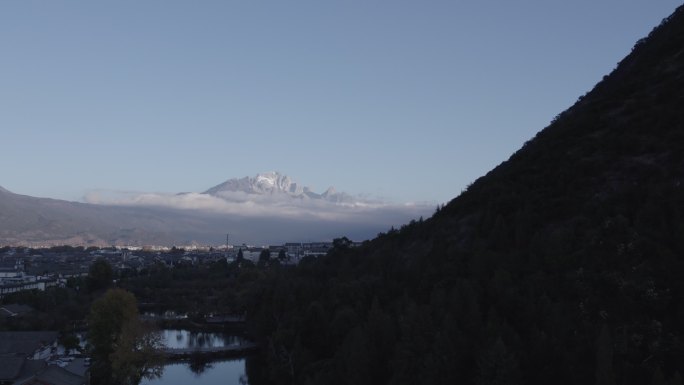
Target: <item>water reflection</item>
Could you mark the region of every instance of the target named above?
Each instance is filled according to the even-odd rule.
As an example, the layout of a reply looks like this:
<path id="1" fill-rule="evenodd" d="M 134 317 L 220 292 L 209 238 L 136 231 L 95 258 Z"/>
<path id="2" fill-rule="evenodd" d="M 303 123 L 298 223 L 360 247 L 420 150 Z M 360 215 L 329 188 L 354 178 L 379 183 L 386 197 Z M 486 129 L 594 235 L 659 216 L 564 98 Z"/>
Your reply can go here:
<path id="1" fill-rule="evenodd" d="M 174 311 L 167 311 L 161 312 L 147 311 L 142 313 L 142 317 L 148 319 L 176 320 L 188 319 L 187 313 L 178 313 Z"/>
<path id="2" fill-rule="evenodd" d="M 244 385 L 249 384 L 245 368 L 245 359 L 237 359 L 239 360 L 221 361 L 217 361 L 205 364 L 201 371 L 196 371 L 191 367 L 192 363 L 173 363 L 165 365 L 162 375 L 156 379 L 150 380 L 144 379 L 140 385 L 236 385 Z"/>
<path id="3" fill-rule="evenodd" d="M 179 329 L 165 329 L 160 331 L 162 343 L 167 347 L 176 349 L 183 348 L 188 348 L 195 349 L 234 346 L 240 345 L 243 340 L 241 337 L 225 333 L 213 332 L 192 331 Z"/>
<path id="4" fill-rule="evenodd" d="M 211 362 L 200 357 L 194 357 L 190 359 L 189 366 L 190 370 L 198 377 L 203 373 L 208 370 L 214 368 Z"/>
<path id="5" fill-rule="evenodd" d="M 170 362 L 164 366 L 161 376 L 155 379 L 144 379 L 140 385 L 219 385 L 253 385 L 266 383 L 261 380 L 263 368 L 262 362 L 255 356 L 232 360 L 225 360 L 213 361 L 210 357 L 199 354 L 193 354 L 187 362 Z M 245 340 L 241 337 L 221 332 L 213 332 L 193 331 L 182 329 L 164 329 L 159 331 L 162 343 L 169 348 L 180 349 L 197 349 L 240 345 Z M 253 381 L 247 379 L 254 376 Z"/>

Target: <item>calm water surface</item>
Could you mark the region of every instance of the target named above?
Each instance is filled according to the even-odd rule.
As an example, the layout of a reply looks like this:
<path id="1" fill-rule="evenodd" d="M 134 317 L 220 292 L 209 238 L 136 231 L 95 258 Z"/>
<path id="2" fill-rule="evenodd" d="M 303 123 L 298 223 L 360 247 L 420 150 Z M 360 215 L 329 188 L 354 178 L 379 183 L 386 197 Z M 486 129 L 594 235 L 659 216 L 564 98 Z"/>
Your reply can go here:
<path id="1" fill-rule="evenodd" d="M 177 363 L 172 363 L 165 365 L 163 373 L 160 378 L 152 380 L 143 380 L 140 385 L 240 385 L 249 384 L 246 374 L 245 365 L 245 359 L 237 359 L 239 360 L 222 361 L 212 362 L 203 366 L 197 367 L 192 367 L 190 363 L 185 362 Z"/>
<path id="2" fill-rule="evenodd" d="M 241 385 L 248 384 L 246 372 L 245 359 L 235 359 L 210 362 L 206 364 L 186 362 L 171 362 L 165 365 L 162 376 L 156 379 L 142 381 L 140 385 Z M 244 338 L 226 333 L 194 331 L 182 329 L 164 329 L 160 331 L 162 344 L 170 348 L 184 348 L 199 349 L 207 347 L 221 347 L 239 345 Z"/>
<path id="3" fill-rule="evenodd" d="M 178 329 L 165 329 L 161 331 L 162 343 L 169 348 L 193 348 L 216 347 L 221 347 L 239 345 L 243 339 L 238 336 L 217 332 L 209 332 L 193 331 Z"/>

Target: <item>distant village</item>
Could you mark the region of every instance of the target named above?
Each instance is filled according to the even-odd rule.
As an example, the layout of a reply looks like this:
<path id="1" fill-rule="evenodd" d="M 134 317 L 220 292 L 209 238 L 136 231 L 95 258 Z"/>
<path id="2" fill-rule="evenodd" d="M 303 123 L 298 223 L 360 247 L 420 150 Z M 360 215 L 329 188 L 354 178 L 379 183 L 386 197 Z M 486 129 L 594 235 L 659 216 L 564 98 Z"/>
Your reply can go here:
<path id="1" fill-rule="evenodd" d="M 139 274 L 151 267 L 161 265 L 171 268 L 192 266 L 216 262 L 223 260 L 229 263 L 235 261 L 241 256 L 245 260 L 256 263 L 267 255 L 269 259 L 275 260 L 284 265 L 296 265 L 304 257 L 325 255 L 333 246 L 333 242 L 310 242 L 308 243 L 287 243 L 277 246 L 228 245 L 219 247 L 186 246 L 182 247 L 130 247 L 89 248 L 64 246 L 47 248 L 4 247 L 0 249 L 0 299 L 8 294 L 25 290 L 44 290 L 49 287 L 59 286 L 64 288 L 69 278 L 86 277 L 91 264 L 98 259 L 105 259 L 118 275 Z M 357 247 L 360 243 L 350 242 L 349 247 Z"/>
<path id="2" fill-rule="evenodd" d="M 230 263 L 237 261 L 250 261 L 255 264 L 266 259 L 285 265 L 296 265 L 304 258 L 325 255 L 333 246 L 333 242 L 314 242 L 310 243 L 288 243 L 278 246 L 257 247 L 248 245 L 213 247 L 110 247 L 106 248 L 61 246 L 48 248 L 0 247 L 0 299 L 12 293 L 28 290 L 43 291 L 51 287 L 67 287 L 69 279 L 87 277 L 91 266 L 95 261 L 103 259 L 107 261 L 117 276 L 145 274 L 146 269 L 163 267 L 168 268 L 185 268 L 224 261 Z M 58 331 L 0 331 L 0 385 L 9 384 L 32 385 L 36 384 L 79 385 L 88 383 L 89 359 L 82 354 L 82 349 L 69 350 L 60 344 Z M 29 306 L 18 304 L 4 304 L 0 303 L 0 320 L 23 316 L 35 310 Z M 352 247 L 360 245 L 350 241 L 347 246 Z"/>

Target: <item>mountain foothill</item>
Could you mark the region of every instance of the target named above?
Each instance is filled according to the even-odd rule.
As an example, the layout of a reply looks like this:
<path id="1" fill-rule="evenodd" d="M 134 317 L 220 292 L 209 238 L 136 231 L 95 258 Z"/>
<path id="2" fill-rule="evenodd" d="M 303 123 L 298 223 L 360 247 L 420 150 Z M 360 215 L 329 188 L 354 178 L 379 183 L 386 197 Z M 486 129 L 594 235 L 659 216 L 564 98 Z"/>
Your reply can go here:
<path id="1" fill-rule="evenodd" d="M 275 383 L 338 384 L 681 384 L 684 373 L 684 146 L 684 7 L 678 9 L 636 45 L 611 73 L 502 164 L 474 182 L 456 198 L 425 221 L 415 221 L 385 233 L 361 247 L 333 252 L 267 278 L 253 297 L 248 319 L 267 345 L 271 380 Z"/>
<path id="2" fill-rule="evenodd" d="M 156 193 L 122 193 L 102 191 L 88 192 L 83 203 L 18 195 L 0 187 L 0 244 L 32 246 L 75 245 L 85 246 L 200 245 L 221 245 L 227 232 L 237 244 L 278 244 L 287 242 L 328 241 L 343 235 L 359 241 L 369 239 L 388 228 L 434 212 L 435 204 L 398 204 L 354 196 L 331 188 L 320 194 L 279 172 L 267 172 L 251 177 L 230 179 L 201 193 L 160 194 Z"/>

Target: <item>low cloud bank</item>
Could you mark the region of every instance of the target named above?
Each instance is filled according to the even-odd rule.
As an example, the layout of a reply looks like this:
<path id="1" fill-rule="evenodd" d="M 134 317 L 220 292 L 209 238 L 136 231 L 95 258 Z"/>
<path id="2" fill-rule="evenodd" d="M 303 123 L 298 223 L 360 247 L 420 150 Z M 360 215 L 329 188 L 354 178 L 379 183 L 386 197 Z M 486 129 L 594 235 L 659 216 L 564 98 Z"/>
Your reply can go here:
<path id="1" fill-rule="evenodd" d="M 426 217 L 433 212 L 435 204 L 423 203 L 413 203 L 399 204 L 387 203 L 377 200 L 361 199 L 348 202 L 333 202 L 321 199 L 294 198 L 285 194 L 249 194 L 242 192 L 222 192 L 219 197 L 207 194 L 197 193 L 168 194 L 97 190 L 89 192 L 84 198 L 85 202 L 93 204 L 138 207 L 151 207 L 198 211 L 215 214 L 254 218 L 268 218 L 289 219 L 301 221 L 314 221 L 360 223 L 396 226 L 421 216 Z"/>

